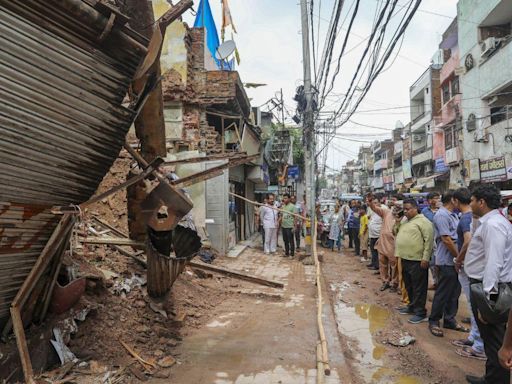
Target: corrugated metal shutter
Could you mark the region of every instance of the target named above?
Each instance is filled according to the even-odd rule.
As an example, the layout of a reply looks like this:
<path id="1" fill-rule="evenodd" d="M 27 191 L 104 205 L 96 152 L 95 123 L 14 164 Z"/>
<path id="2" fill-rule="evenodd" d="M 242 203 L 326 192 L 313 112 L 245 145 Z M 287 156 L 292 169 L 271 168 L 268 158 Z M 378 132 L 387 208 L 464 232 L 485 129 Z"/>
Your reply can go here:
<path id="1" fill-rule="evenodd" d="M 8 314 L 9 305 L 53 231 L 59 219 L 50 213 L 49 208 L 55 205 L 77 204 L 87 200 L 94 192 L 117 156 L 135 113 L 121 105 L 142 55 L 110 40 L 100 46 L 97 41 L 98 33 L 93 27 L 82 23 L 60 7 L 66 1 L 0 0 L 0 324 Z"/>

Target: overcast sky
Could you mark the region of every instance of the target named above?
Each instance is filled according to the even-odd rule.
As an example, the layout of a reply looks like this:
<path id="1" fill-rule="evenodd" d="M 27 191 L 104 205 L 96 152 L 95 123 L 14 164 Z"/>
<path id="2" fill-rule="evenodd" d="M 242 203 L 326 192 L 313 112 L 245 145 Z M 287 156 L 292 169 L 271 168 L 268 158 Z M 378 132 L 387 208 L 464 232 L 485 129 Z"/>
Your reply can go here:
<path id="1" fill-rule="evenodd" d="M 243 82 L 264 83 L 268 86 L 246 90 L 254 107 L 264 104 L 282 88 L 286 107 L 292 115 L 296 105 L 293 99 L 296 87 L 301 84 L 303 76 L 300 7 L 299 0 L 229 0 L 232 16 L 238 33 L 234 36 L 242 59 L 238 69 Z M 425 71 L 437 49 L 442 35 L 456 15 L 456 0 L 424 0 L 410 25 L 399 52 L 392 64 L 373 84 L 363 103 L 359 107 L 360 111 L 409 105 L 409 86 Z M 329 111 L 339 104 L 340 94 L 345 93 L 365 45 L 361 45 L 342 58 L 340 72 L 332 94 L 327 101 Z M 361 0 L 360 9 L 348 42 L 347 50 L 355 46 L 370 34 L 377 6 L 381 0 Z M 398 119 L 407 125 L 410 111 L 406 108 L 377 112 L 358 112 L 351 119 L 359 123 L 393 129 Z M 361 143 L 337 138 L 329 148 L 327 166 L 339 170 L 346 161 L 354 158 Z M 315 31 L 320 17 L 319 57 L 325 40 L 325 33 L 332 12 L 333 0 L 315 0 Z M 384 139 L 390 136 L 386 131 L 356 126 L 349 123 L 338 130 L 342 132 L 359 133 L 366 135 L 355 139 L 360 140 Z M 210 0 L 217 26 L 220 32 L 221 20 L 221 0 Z M 346 33 L 347 20 L 343 26 L 336 44 L 335 57 Z M 345 0 L 342 19 L 351 11 L 355 0 Z M 184 19 L 192 26 L 195 18 L 189 11 Z M 196 10 L 200 0 L 194 0 Z M 406 0 L 400 0 L 398 4 L 404 4 Z M 381 136 L 370 137 L 369 133 Z M 318 6 L 319 2 L 322 6 L 319 13 Z M 397 23 L 400 17 L 393 18 Z"/>

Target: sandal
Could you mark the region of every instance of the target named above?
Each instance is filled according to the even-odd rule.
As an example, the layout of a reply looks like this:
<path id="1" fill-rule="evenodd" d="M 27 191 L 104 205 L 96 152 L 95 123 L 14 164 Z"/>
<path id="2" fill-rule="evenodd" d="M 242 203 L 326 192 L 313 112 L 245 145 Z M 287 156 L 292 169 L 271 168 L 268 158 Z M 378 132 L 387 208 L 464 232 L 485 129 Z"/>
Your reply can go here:
<path id="1" fill-rule="evenodd" d="M 487 360 L 485 353 L 478 353 L 474 351 L 471 347 L 465 346 L 466 347 L 459 348 L 454 351 L 460 356 L 468 358 L 473 358 L 479 360 Z"/>
<path id="2" fill-rule="evenodd" d="M 452 325 L 447 325 L 449 326 L 443 325 L 443 328 L 452 330 L 460 332 L 469 333 L 470 330 L 462 325 L 457 323 L 458 324 Z"/>
<path id="3" fill-rule="evenodd" d="M 433 335 L 437 337 L 442 337 L 444 336 L 444 332 L 443 331 L 439 326 L 433 325 L 429 325 L 429 329 L 432 334 Z"/>
<path id="4" fill-rule="evenodd" d="M 464 347 L 468 346 L 471 347 L 474 343 L 471 341 L 467 339 L 458 339 L 456 340 L 452 340 L 451 344 L 458 347 Z"/>

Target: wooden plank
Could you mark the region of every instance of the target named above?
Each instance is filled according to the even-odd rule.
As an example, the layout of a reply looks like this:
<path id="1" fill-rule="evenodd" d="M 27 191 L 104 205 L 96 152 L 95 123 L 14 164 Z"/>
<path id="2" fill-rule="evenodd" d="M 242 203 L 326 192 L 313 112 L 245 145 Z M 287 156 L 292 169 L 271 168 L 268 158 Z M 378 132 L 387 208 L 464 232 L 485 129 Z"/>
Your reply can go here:
<path id="1" fill-rule="evenodd" d="M 102 226 L 107 229 L 111 230 L 113 232 L 117 235 L 124 238 L 129 238 L 129 236 L 125 233 L 118 229 L 112 226 L 106 222 L 96 216 L 92 216 L 93 220 L 97 222 L 100 226 Z"/>
<path id="2" fill-rule="evenodd" d="M 188 265 L 192 267 L 201 269 L 226 275 L 235 278 L 251 282 L 258 284 L 276 288 L 285 288 L 283 283 L 249 275 L 234 271 L 223 268 L 201 263 L 190 261 Z"/>
<path id="3" fill-rule="evenodd" d="M 25 333 L 21 316 L 20 308 L 16 306 L 10 308 L 13 329 L 16 337 L 16 342 L 21 362 L 25 380 L 26 384 L 35 384 L 32 364 L 31 361 L 28 349 Z"/>
<path id="4" fill-rule="evenodd" d="M 82 243 L 86 244 L 107 245 L 113 245 L 132 246 L 132 247 L 144 249 L 145 245 L 144 243 L 135 241 L 130 239 L 122 238 L 107 238 L 91 237 L 86 238 L 81 238 L 78 240 Z"/>

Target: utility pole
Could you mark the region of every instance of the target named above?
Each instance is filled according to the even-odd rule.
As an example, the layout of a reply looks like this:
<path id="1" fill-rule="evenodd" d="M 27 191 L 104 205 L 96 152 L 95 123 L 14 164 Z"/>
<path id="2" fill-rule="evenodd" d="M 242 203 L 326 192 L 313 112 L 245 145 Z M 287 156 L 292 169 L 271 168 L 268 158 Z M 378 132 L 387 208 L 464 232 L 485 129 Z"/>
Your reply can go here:
<path id="1" fill-rule="evenodd" d="M 309 39 L 309 26 L 308 17 L 307 0 L 300 0 L 301 8 L 302 33 L 303 55 L 304 83 L 304 90 L 306 101 L 306 107 L 304 112 L 303 127 L 303 132 L 304 144 L 306 149 L 305 154 L 305 168 L 306 190 L 306 195 L 311 221 L 311 236 L 313 236 L 313 226 L 316 225 L 315 208 L 315 202 L 316 198 L 315 193 L 314 173 L 315 169 L 315 152 L 314 127 L 314 121 L 312 105 L 313 96 L 312 92 L 310 54 Z M 317 240 L 312 238 L 312 242 Z M 312 250 L 307 249 L 308 253 Z"/>

